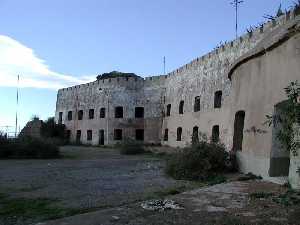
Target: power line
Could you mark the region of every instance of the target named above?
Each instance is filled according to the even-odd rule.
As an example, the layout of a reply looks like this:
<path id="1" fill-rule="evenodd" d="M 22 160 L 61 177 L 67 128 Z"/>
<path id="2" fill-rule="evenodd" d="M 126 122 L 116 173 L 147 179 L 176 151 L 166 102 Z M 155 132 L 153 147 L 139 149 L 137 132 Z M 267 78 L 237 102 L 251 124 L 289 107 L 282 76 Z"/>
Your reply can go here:
<path id="1" fill-rule="evenodd" d="M 233 0 L 235 1 L 231 2 L 232 6 L 233 4 L 235 8 L 236 18 L 236 24 L 235 28 L 236 34 L 236 39 L 238 36 L 238 6 L 245 1 L 241 0 Z"/>

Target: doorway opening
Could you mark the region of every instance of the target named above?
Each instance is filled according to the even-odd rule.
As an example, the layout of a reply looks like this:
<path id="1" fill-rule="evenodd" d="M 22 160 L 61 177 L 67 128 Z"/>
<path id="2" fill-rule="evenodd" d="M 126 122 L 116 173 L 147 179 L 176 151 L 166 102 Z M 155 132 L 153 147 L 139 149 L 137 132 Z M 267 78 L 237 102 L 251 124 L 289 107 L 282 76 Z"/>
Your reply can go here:
<path id="1" fill-rule="evenodd" d="M 233 145 L 233 150 L 236 151 L 242 151 L 243 137 L 244 124 L 245 118 L 245 111 L 238 111 L 235 115 L 234 128 Z"/>

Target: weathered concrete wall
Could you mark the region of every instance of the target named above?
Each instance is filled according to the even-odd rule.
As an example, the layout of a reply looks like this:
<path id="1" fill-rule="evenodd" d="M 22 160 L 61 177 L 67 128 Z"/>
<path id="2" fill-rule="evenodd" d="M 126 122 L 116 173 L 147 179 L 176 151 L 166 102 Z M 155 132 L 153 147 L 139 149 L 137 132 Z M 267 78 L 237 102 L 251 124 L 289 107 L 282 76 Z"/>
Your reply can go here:
<path id="1" fill-rule="evenodd" d="M 168 141 L 163 142 L 163 144 L 175 147 L 190 144 L 191 140 L 192 129 L 196 124 L 199 128 L 199 131 L 206 134 L 210 138 L 212 134 L 212 128 L 215 124 L 220 126 L 220 137 L 222 142 L 230 149 L 232 144 L 232 135 L 229 131 L 230 102 L 229 97 L 231 90 L 231 83 L 227 76 L 228 70 L 235 60 L 252 49 L 265 37 L 271 32 L 294 18 L 293 12 L 278 18 L 274 21 L 265 24 L 260 28 L 218 48 L 204 56 L 199 58 L 169 74 L 166 81 L 165 106 L 165 112 L 167 104 L 171 104 L 171 116 L 164 118 L 162 134 L 166 128 L 170 131 Z M 222 105 L 221 109 L 214 109 L 214 95 L 216 91 L 222 91 Z M 201 100 L 201 110 L 198 112 L 194 112 L 194 100 L 196 96 L 200 96 Z M 176 141 L 177 135 L 176 131 L 178 127 L 183 127 L 183 138 L 181 142 Z M 179 116 L 178 109 L 180 100 L 184 100 L 184 114 Z"/>
<path id="2" fill-rule="evenodd" d="M 291 158 L 289 174 L 289 181 L 292 187 L 293 188 L 299 190 L 300 190 L 300 150 L 299 148 L 295 151 L 297 152 L 291 152 Z M 294 127 L 294 141 L 298 143 L 300 143 L 300 124 L 295 124 Z"/>
<path id="3" fill-rule="evenodd" d="M 292 23 L 288 26 L 282 27 L 270 34 L 271 38 L 267 38 L 251 53 L 241 59 L 234 68 L 232 75 L 232 86 L 230 98 L 230 105 L 229 132 L 233 137 L 234 127 L 234 119 L 235 113 L 241 110 L 245 111 L 245 124 L 242 151 L 238 152 L 239 163 L 241 171 L 246 172 L 252 172 L 267 178 L 269 177 L 270 159 L 276 156 L 279 160 L 284 154 L 277 152 L 271 152 L 274 138 L 274 129 L 265 125 L 266 115 L 273 115 L 275 106 L 287 99 L 284 89 L 293 81 L 300 79 L 300 53 L 299 49 L 300 45 L 299 23 L 299 17 L 296 23 Z"/>
<path id="4" fill-rule="evenodd" d="M 97 81 L 87 84 L 59 90 L 57 98 L 56 115 L 56 121 L 58 122 L 60 112 L 63 112 L 63 122 L 71 133 L 71 140 L 75 142 L 76 132 L 80 129 L 82 133 L 81 142 L 87 144 L 92 144 L 97 145 L 99 142 L 99 130 L 103 129 L 105 132 L 105 144 L 114 144 L 114 129 L 123 129 L 123 139 L 128 138 L 134 138 L 136 129 L 145 129 L 145 143 L 160 143 L 161 115 L 161 106 L 162 90 L 161 85 L 164 84 L 156 79 L 146 81 L 141 78 L 113 78 L 104 80 Z M 144 119 L 135 118 L 135 107 L 144 107 Z M 115 107 L 123 106 L 123 118 L 119 119 L 115 118 Z M 87 141 L 87 130 L 93 130 L 93 135 L 92 141 Z M 94 119 L 89 119 L 88 116 L 89 109 L 95 109 Z M 105 118 L 100 118 L 100 108 L 106 108 L 106 113 Z M 83 120 L 78 120 L 78 110 L 84 110 Z M 73 119 L 69 122 L 67 118 L 68 111 L 73 111 Z M 108 143 L 107 140 L 107 131 L 108 133 Z"/>

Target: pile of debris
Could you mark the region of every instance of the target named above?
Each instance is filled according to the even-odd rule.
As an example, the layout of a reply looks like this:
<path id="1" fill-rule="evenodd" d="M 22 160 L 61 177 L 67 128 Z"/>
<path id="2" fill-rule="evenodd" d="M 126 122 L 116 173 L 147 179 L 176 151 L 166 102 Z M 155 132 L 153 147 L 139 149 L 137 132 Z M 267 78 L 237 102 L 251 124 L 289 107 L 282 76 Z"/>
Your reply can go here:
<path id="1" fill-rule="evenodd" d="M 150 200 L 141 204 L 141 207 L 146 210 L 157 211 L 161 211 L 173 209 L 178 210 L 180 210 L 185 209 L 173 200 Z"/>

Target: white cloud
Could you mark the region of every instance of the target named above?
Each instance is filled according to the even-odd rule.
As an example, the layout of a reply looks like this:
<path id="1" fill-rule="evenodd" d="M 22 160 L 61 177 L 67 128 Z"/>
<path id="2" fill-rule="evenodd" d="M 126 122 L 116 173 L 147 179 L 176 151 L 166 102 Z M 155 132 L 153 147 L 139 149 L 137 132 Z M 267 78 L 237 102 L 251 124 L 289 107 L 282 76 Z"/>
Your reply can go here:
<path id="1" fill-rule="evenodd" d="M 50 70 L 49 66 L 47 65 L 45 61 L 36 56 L 33 50 L 25 46 L 19 42 L 7 36 L 0 35 L 0 86 L 12 87 L 16 87 L 17 83 L 17 75 L 20 74 L 20 81 L 19 86 L 22 87 L 43 88 L 50 89 L 57 89 L 83 83 L 89 82 L 95 79 L 95 77 L 89 76 L 76 77 L 68 75 L 58 73 Z"/>

